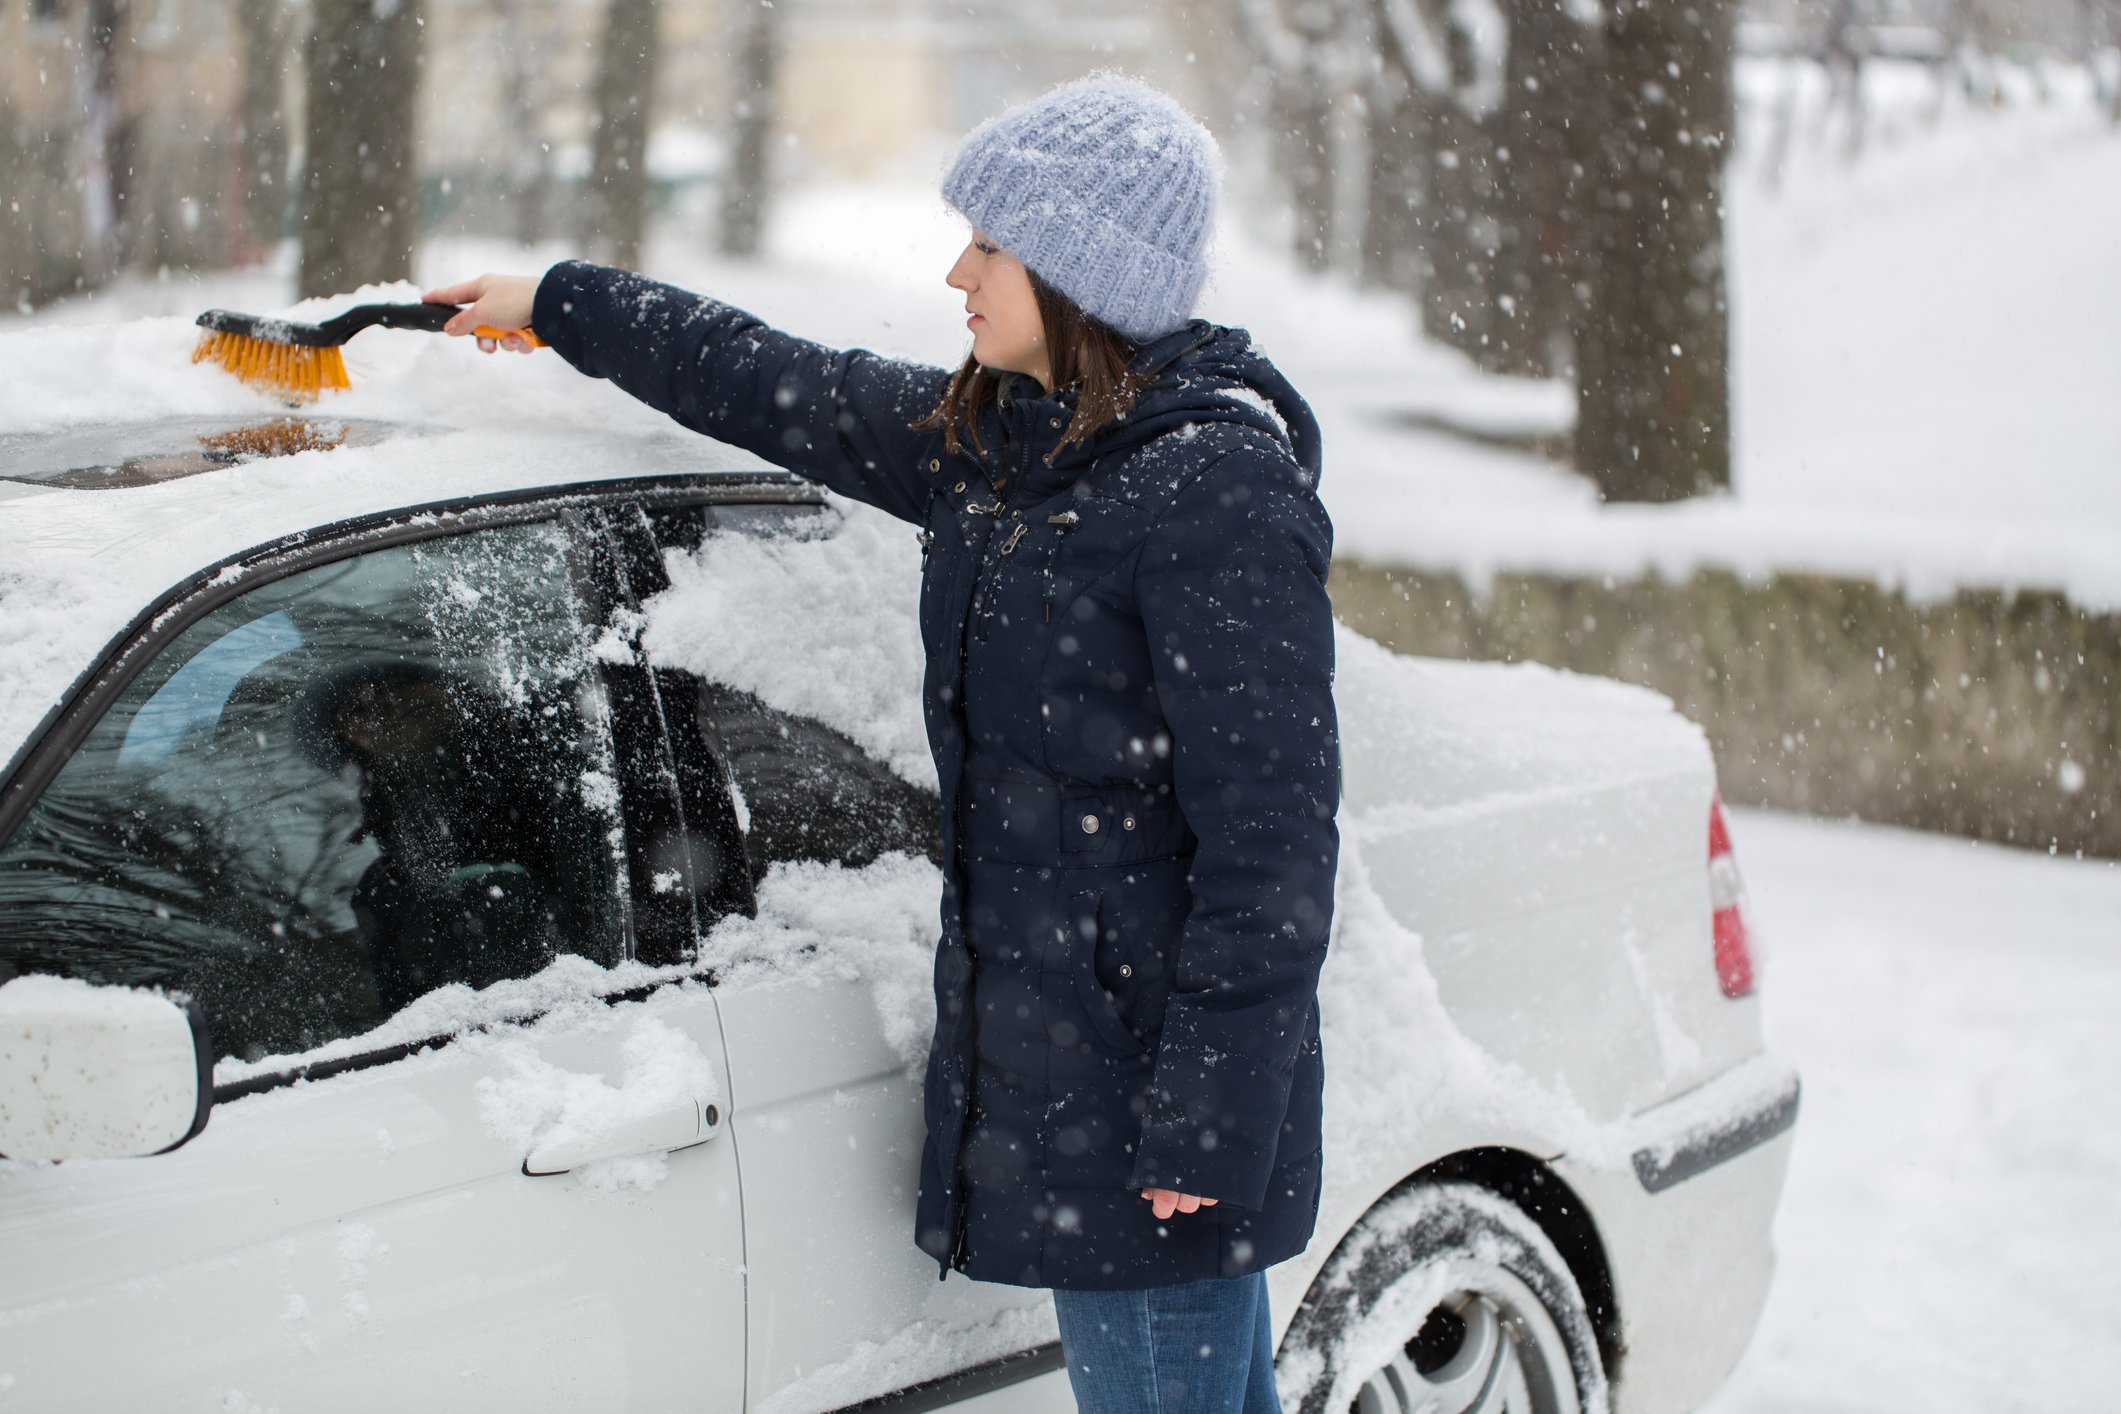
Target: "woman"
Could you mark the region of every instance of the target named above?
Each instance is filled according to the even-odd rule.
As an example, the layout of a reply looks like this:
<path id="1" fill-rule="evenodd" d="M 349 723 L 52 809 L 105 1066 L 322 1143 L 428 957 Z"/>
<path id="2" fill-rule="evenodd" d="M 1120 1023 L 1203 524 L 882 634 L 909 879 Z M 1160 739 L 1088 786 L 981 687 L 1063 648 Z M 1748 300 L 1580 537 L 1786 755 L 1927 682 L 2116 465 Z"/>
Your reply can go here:
<path id="1" fill-rule="evenodd" d="M 975 228 L 946 281 L 964 295 L 973 350 L 955 373 L 802 342 L 725 305 L 618 271 L 565 262 L 536 280 L 487 276 L 428 296 L 469 306 L 448 329 L 529 326 L 565 358 L 677 419 L 922 527 L 926 722 L 938 771 L 946 863 L 916 1239 L 948 1274 L 1053 1289 L 1070 1377 L 1084 1411 L 1269 1411 L 1276 1405 L 1264 1270 L 1305 1247 L 1318 1206 L 1321 1072 L 1315 988 L 1331 917 L 1339 781 L 1326 576 L 1332 530 L 1315 494 L 1320 442 L 1310 410 L 1241 332 L 1194 319 L 1218 177 L 1214 141 L 1173 100 L 1137 84 L 1103 77 L 1067 84 L 980 127 L 954 157 L 943 195 Z"/>

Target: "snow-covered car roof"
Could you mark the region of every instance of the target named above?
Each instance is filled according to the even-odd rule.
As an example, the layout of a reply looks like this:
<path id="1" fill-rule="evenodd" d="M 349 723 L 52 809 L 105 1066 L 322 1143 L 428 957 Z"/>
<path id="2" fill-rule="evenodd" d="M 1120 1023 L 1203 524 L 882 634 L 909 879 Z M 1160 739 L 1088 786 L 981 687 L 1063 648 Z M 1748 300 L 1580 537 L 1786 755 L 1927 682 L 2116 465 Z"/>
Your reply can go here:
<path id="1" fill-rule="evenodd" d="M 111 326 L 38 330 L 0 336 L 0 650 L 0 764 L 12 759 L 46 714 L 119 634 L 169 589 L 250 550 L 347 521 L 454 502 L 647 477 L 792 482 L 756 457 L 676 427 L 613 390 L 589 385 L 553 358 L 481 357 L 462 342 L 387 330 L 365 335 L 346 350 L 355 389 L 315 408 L 292 409 L 189 357 L 196 331 L 186 320 L 152 319 Z"/>

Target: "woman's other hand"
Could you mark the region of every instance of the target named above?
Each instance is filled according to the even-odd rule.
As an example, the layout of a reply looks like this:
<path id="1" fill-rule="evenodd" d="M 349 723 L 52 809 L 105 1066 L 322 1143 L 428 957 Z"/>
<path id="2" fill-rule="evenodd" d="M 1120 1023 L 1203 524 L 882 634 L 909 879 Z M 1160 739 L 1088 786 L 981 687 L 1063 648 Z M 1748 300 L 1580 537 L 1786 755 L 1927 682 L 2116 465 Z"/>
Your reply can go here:
<path id="1" fill-rule="evenodd" d="M 467 305 L 443 327 L 445 333 L 455 336 L 468 335 L 481 326 L 507 330 L 526 329 L 531 323 L 539 277 L 491 274 L 424 293 L 423 302 Z M 530 342 L 512 334 L 498 341 L 484 337 L 477 339 L 481 350 L 491 353 L 499 345 L 524 354 L 533 351 Z"/>
<path id="2" fill-rule="evenodd" d="M 1151 1202 L 1155 1218 L 1160 1221 L 1166 1220 L 1176 1213 L 1192 1213 L 1201 1208 L 1216 1206 L 1217 1199 L 1202 1198 L 1165 1189 L 1155 1188 L 1146 1188 L 1140 1191 L 1142 1197 Z"/>

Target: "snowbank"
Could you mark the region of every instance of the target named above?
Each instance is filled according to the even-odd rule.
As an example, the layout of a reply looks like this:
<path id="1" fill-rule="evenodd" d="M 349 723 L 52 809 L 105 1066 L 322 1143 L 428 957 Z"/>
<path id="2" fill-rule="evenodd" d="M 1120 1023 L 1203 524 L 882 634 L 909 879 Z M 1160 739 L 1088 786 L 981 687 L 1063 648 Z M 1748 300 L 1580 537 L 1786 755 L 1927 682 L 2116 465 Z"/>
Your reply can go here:
<path id="1" fill-rule="evenodd" d="M 2105 1409 L 2121 1376 L 2121 1226 L 2113 1216 L 2113 1176 L 2121 1170 L 2121 1129 L 2109 1121 L 2121 1074 L 2113 1023 L 2121 1004 L 2121 865 L 1902 830 L 1739 809 L 1730 830 L 1762 931 L 1775 945 L 1765 984 L 1767 1038 L 1804 1071 L 1803 1107 L 1776 1229 L 1777 1275 L 1760 1328 L 1741 1364 L 1702 1414 L 1969 1414 L 1973 1411 Z"/>

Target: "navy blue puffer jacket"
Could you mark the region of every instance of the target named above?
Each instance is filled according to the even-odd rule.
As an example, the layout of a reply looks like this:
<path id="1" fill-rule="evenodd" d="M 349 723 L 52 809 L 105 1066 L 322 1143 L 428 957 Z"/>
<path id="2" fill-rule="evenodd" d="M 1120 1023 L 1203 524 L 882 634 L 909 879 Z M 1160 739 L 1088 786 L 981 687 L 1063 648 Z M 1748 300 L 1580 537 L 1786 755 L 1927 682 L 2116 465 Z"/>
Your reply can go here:
<path id="1" fill-rule="evenodd" d="M 987 1281 L 1064 1288 L 1137 1288 L 1249 1273 L 1301 1251 L 1315 1222 L 1320 1176 L 1320 1050 L 1315 988 L 1330 929 L 1339 788 L 1328 571 L 1332 528 L 1315 494 L 1321 448 L 1310 410 L 1241 332 L 1197 321 L 1142 350 L 1136 366 L 1152 379 L 1131 416 L 1055 456 L 1073 399 L 1013 378 L 979 424 L 984 453 L 949 454 L 940 433 L 910 430 L 942 398 L 946 371 L 793 339 L 724 304 L 610 269 L 566 262 L 545 275 L 535 301 L 534 330 L 583 373 L 606 378 L 690 428 L 734 444 L 922 527 L 926 722 L 940 781 L 945 874 L 916 1240 L 943 1265 Z M 1209 1197 L 1219 1205 L 1159 1222 L 1138 1191 L 1149 1186 Z"/>

